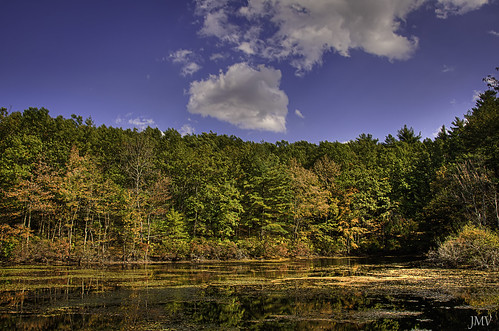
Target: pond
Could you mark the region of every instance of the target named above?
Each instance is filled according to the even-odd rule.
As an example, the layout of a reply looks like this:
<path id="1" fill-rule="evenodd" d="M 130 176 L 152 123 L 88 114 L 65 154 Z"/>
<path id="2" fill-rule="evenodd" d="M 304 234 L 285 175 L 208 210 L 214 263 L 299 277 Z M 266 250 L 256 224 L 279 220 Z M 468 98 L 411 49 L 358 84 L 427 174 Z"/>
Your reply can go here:
<path id="1" fill-rule="evenodd" d="M 0 267 L 0 330 L 77 330 L 81 329 L 186 330 L 410 330 L 432 329 L 436 330 L 499 329 L 499 273 L 493 272 L 454 270 L 425 267 L 416 261 L 391 258 L 377 259 L 330 258 L 320 259 L 269 261 L 177 263 L 85 268 L 53 266 Z"/>

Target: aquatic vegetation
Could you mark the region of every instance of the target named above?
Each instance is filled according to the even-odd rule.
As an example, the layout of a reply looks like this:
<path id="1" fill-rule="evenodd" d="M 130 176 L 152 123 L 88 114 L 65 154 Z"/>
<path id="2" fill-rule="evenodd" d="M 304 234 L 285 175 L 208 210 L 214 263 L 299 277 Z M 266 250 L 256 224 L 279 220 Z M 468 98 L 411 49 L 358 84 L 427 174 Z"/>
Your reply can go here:
<path id="1" fill-rule="evenodd" d="M 0 268 L 0 327 L 8 327 L 49 329 L 55 325 L 74 328 L 100 328 L 111 329 L 132 328 L 142 330 L 180 329 L 281 329 L 409 329 L 416 328 L 439 329 L 444 325 L 457 328 L 464 328 L 471 315 L 496 314 L 499 306 L 499 272 L 493 272 L 446 269 L 419 266 L 401 261 L 379 263 L 360 259 L 314 259 L 302 260 L 199 263 L 168 263 L 125 268 L 117 266 L 106 268 L 44 267 Z"/>

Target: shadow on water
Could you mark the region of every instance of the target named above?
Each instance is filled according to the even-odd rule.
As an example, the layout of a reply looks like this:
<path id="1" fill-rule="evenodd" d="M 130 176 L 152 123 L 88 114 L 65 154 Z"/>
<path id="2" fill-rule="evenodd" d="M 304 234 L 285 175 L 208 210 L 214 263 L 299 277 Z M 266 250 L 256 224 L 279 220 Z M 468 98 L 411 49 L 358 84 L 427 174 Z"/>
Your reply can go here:
<path id="1" fill-rule="evenodd" d="M 499 328 L 499 274 L 494 272 L 442 270 L 418 266 L 413 260 L 389 259 L 328 259 L 218 263 L 178 263 L 122 268 L 86 269 L 63 267 L 0 268 L 0 328 L 8 330 L 35 330 L 124 329 L 147 330 L 247 329 L 254 330 L 401 330 L 422 329 L 445 330 L 482 330 Z"/>

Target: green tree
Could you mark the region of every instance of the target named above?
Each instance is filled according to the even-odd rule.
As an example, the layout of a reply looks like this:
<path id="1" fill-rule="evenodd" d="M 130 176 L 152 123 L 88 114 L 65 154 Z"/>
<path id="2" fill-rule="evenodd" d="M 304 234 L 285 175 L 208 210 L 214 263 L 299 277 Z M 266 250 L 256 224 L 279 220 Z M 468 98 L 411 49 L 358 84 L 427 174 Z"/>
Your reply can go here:
<path id="1" fill-rule="evenodd" d="M 245 174 L 242 180 L 243 206 L 245 211 L 243 224 L 249 236 L 259 235 L 260 239 L 264 239 L 266 235 L 285 235 L 289 233 L 290 227 L 288 220 L 291 195 L 290 186 L 290 178 L 284 167 L 280 162 L 277 156 L 273 154 L 260 154 L 256 151 L 252 152 L 243 163 L 243 167 Z"/>
<path id="2" fill-rule="evenodd" d="M 330 198 L 330 191 L 322 188 L 317 175 L 312 171 L 304 168 L 294 159 L 292 159 L 288 169 L 290 180 L 292 197 L 291 200 L 291 214 L 293 218 L 293 235 L 295 240 L 299 238 L 303 229 L 308 227 L 315 219 L 325 218 L 328 212 L 329 207 L 328 203 Z M 326 173 L 332 168 L 327 170 L 323 160 L 318 167 Z M 331 180 L 328 175 L 327 182 Z M 327 184 L 332 185 L 332 183 Z"/>
<path id="3" fill-rule="evenodd" d="M 417 136 L 415 133 L 413 128 L 412 127 L 408 128 L 407 125 L 403 125 L 405 126 L 397 132 L 397 136 L 400 141 L 405 142 L 409 144 L 411 144 L 419 142 L 421 138 L 421 134 L 420 132 Z"/>
<path id="4" fill-rule="evenodd" d="M 460 130 L 459 135 L 466 153 L 477 154 L 481 155 L 485 160 L 487 167 L 494 171 L 496 177 L 499 177 L 499 99 L 496 91 L 489 90 L 480 95 L 480 99 L 476 101 L 476 106 L 465 116 L 466 122 L 462 129 Z"/>

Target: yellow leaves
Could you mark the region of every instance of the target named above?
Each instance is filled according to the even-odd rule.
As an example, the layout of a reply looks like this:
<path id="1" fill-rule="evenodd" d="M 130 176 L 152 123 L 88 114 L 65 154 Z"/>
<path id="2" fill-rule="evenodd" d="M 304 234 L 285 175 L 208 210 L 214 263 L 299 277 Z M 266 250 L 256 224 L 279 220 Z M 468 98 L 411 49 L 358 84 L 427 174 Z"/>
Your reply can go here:
<path id="1" fill-rule="evenodd" d="M 291 178 L 291 187 L 293 194 L 293 208 L 292 212 L 295 219 L 300 218 L 310 218 L 316 216 L 324 216 L 327 212 L 329 208 L 328 201 L 330 196 L 330 192 L 324 189 L 322 189 L 317 175 L 311 171 L 306 169 L 299 165 L 295 159 L 292 159 L 288 171 Z"/>

